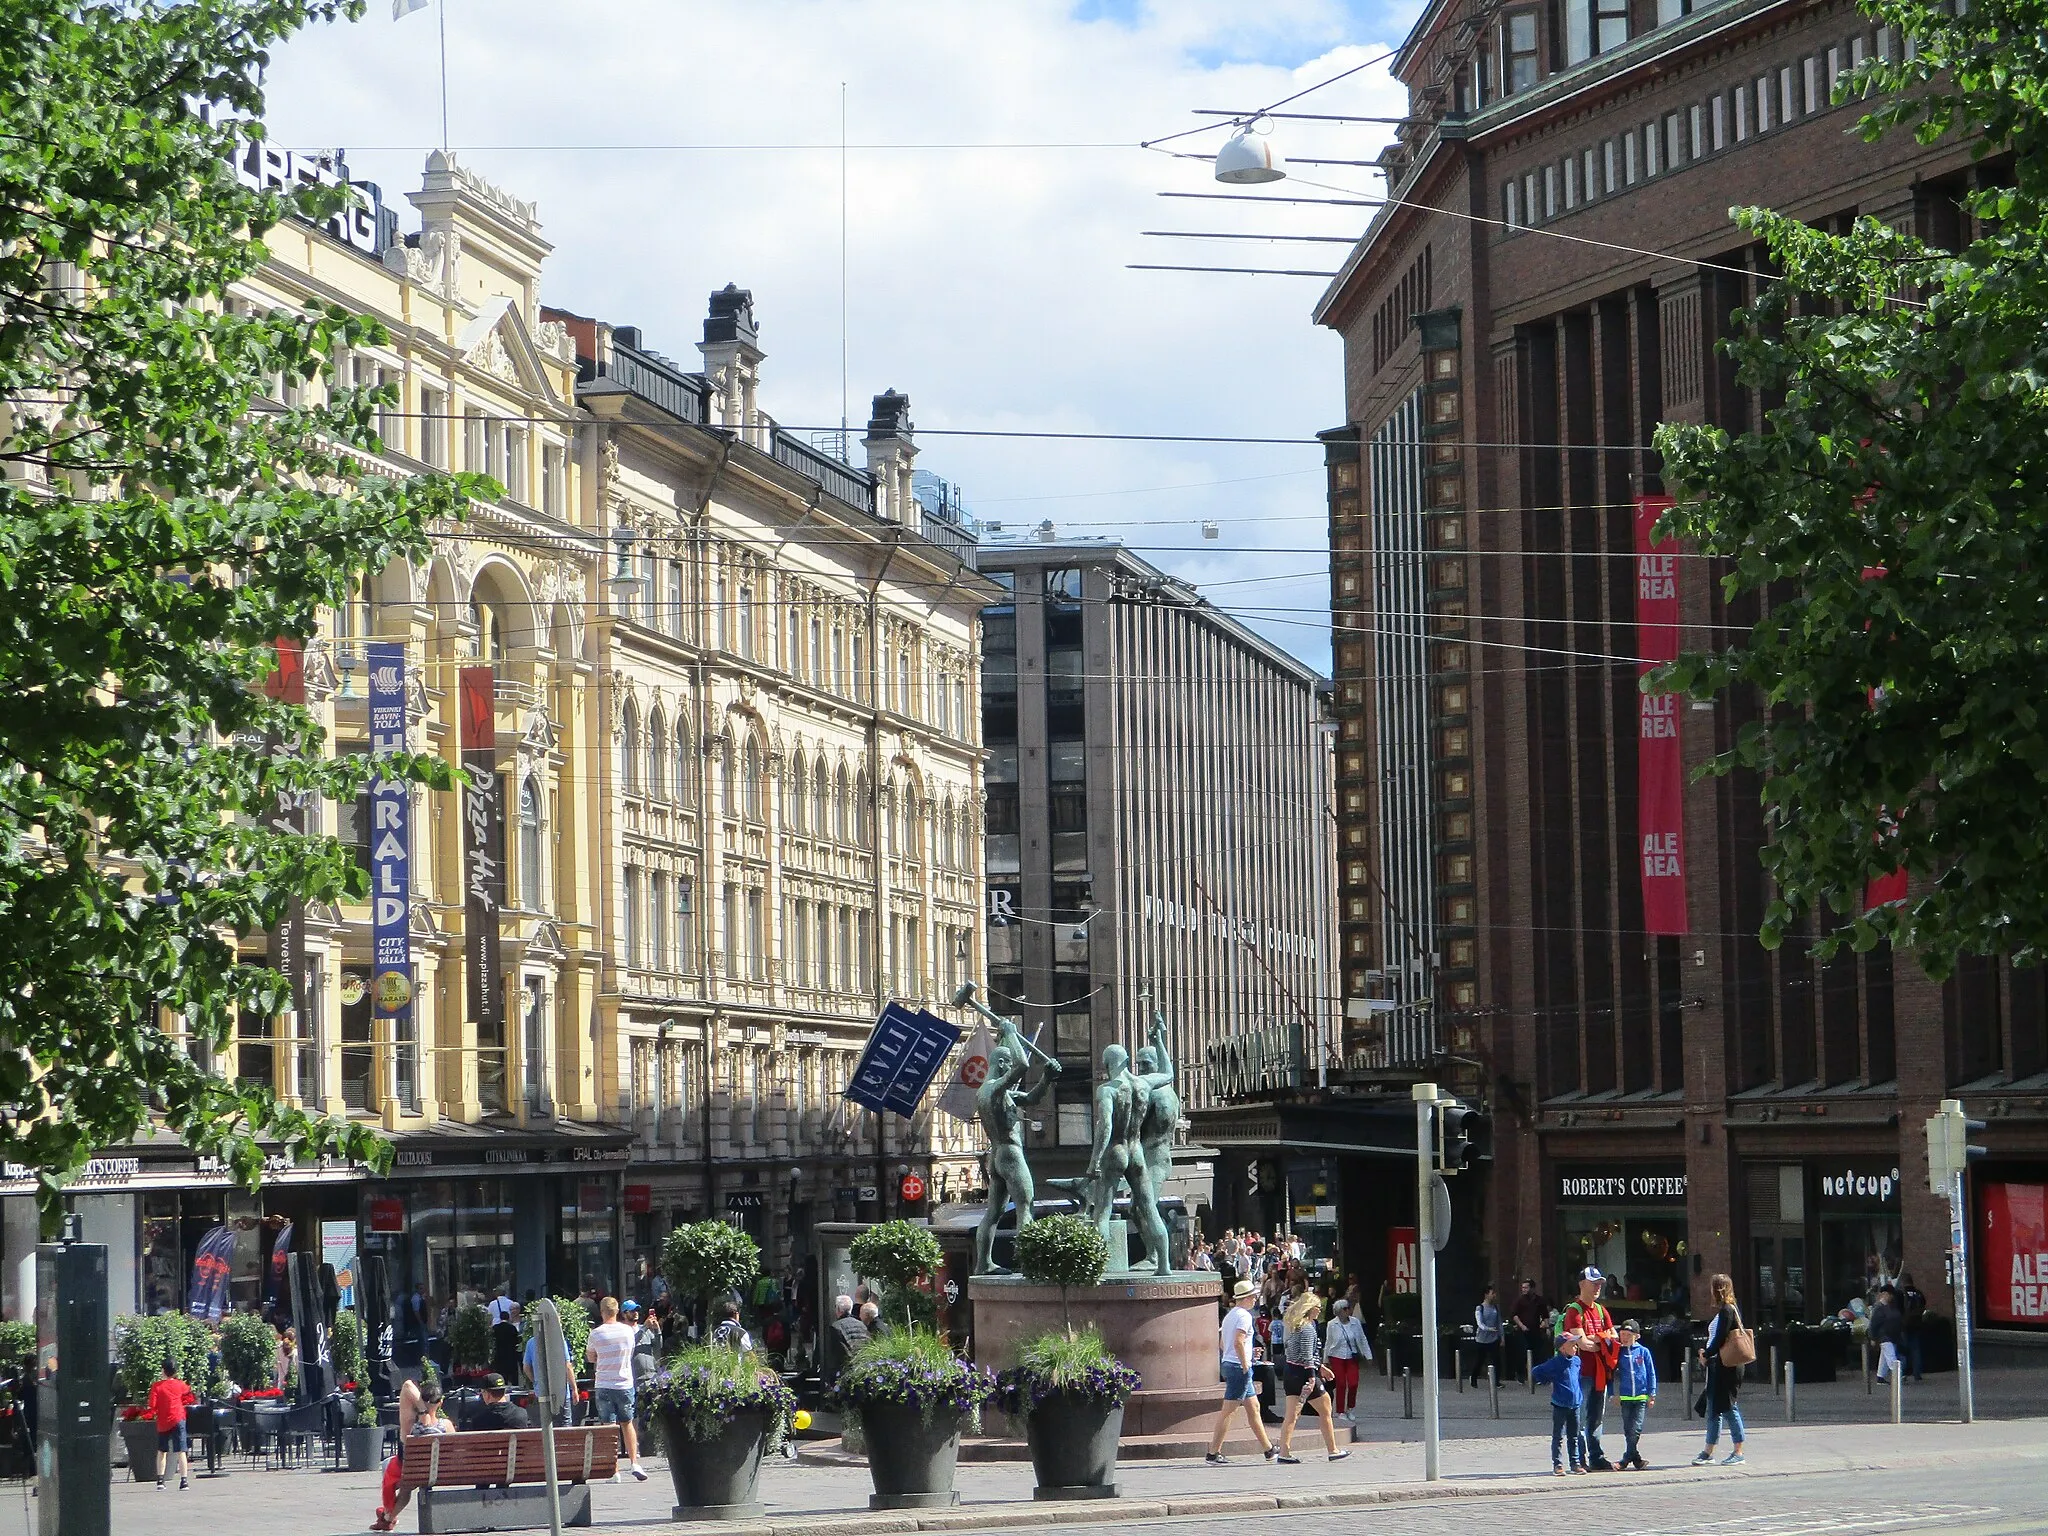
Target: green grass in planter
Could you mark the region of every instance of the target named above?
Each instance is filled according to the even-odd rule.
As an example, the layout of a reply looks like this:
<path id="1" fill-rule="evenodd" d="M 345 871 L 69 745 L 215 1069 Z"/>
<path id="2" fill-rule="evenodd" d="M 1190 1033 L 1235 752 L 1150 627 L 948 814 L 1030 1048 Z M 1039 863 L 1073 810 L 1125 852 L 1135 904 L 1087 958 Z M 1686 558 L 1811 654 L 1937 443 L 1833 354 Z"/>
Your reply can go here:
<path id="1" fill-rule="evenodd" d="M 1075 1333 L 1051 1332 L 1028 1341 L 1019 1352 L 1017 1365 L 998 1377 L 998 1405 L 1008 1414 L 1027 1413 L 1055 1394 L 1095 1401 L 1107 1406 L 1122 1405 L 1142 1384 L 1139 1374 L 1116 1359 L 1095 1329 L 1088 1328 Z"/>
<path id="2" fill-rule="evenodd" d="M 655 1391 L 655 1402 L 676 1412 L 685 1438 L 702 1442 L 716 1438 L 737 1414 L 763 1412 L 769 1416 L 765 1450 L 772 1453 L 784 1438 L 786 1424 L 795 1407 L 795 1398 L 772 1372 L 764 1370 L 755 1355 L 713 1345 L 691 1345 L 675 1353 L 668 1362 L 665 1382 Z"/>
<path id="3" fill-rule="evenodd" d="M 857 1418 L 866 1407 L 889 1406 L 916 1408 L 928 1424 L 944 1411 L 967 1415 L 973 1432 L 979 1430 L 979 1409 L 993 1391 L 993 1377 L 987 1372 L 957 1358 L 944 1338 L 924 1329 L 891 1328 L 856 1351 L 841 1374 L 838 1390 L 847 1410 Z"/>

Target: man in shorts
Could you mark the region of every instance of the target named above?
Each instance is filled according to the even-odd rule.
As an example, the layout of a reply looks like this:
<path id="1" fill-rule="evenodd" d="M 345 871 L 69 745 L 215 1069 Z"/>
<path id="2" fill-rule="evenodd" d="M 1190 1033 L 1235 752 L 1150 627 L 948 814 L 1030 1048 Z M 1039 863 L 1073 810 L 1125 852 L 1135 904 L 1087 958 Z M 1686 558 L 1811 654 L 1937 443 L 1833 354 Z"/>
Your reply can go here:
<path id="1" fill-rule="evenodd" d="M 594 1401 L 596 1422 L 619 1424 L 633 1477 L 637 1481 L 646 1481 L 647 1474 L 639 1463 L 635 1417 L 636 1396 L 632 1364 L 635 1347 L 635 1330 L 619 1320 L 619 1301 L 607 1295 L 600 1304 L 601 1323 L 591 1331 L 585 1355 L 594 1363 Z M 620 1482 L 620 1475 L 615 1471 L 610 1481 Z"/>
<path id="2" fill-rule="evenodd" d="M 1252 1371 L 1254 1323 L 1249 1307 L 1258 1289 L 1250 1280 L 1239 1280 L 1232 1286 L 1232 1304 L 1220 1328 L 1220 1371 L 1225 1395 L 1212 1432 L 1206 1463 L 1213 1465 L 1229 1464 L 1222 1451 L 1234 1415 L 1240 1404 L 1266 1459 L 1270 1460 L 1277 1454 L 1262 1422 Z"/>
<path id="3" fill-rule="evenodd" d="M 158 1367 L 158 1376 L 149 1393 L 148 1410 L 153 1417 L 157 1433 L 156 1487 L 164 1489 L 169 1465 L 174 1462 L 178 1473 L 180 1491 L 188 1488 L 189 1448 L 187 1410 L 198 1401 L 190 1386 L 177 1376 L 171 1364 L 167 1361 Z"/>

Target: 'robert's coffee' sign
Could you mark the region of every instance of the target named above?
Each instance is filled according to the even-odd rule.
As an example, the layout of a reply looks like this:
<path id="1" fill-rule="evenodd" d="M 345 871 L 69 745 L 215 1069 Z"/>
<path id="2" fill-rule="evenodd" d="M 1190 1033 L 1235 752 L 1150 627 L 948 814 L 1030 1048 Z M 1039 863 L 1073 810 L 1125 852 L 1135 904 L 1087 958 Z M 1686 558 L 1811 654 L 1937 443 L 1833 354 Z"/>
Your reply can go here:
<path id="1" fill-rule="evenodd" d="M 1608 1167 L 1575 1166 L 1558 1170 L 1558 1200 L 1560 1205 L 1593 1206 L 1684 1205 L 1688 1179 L 1682 1168 L 1624 1170 Z"/>

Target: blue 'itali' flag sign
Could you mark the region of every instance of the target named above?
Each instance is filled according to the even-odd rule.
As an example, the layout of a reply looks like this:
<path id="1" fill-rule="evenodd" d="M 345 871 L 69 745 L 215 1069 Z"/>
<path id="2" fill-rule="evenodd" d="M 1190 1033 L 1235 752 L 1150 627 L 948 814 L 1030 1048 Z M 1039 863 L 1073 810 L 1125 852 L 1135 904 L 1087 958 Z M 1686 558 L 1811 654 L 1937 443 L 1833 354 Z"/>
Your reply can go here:
<path id="1" fill-rule="evenodd" d="M 904 1117 L 912 1116 L 943 1061 L 961 1037 L 961 1029 L 923 1010 L 892 1002 L 882 1012 L 845 1091 L 845 1098 L 875 1112 L 890 1111 Z"/>
<path id="2" fill-rule="evenodd" d="M 414 991 L 409 949 L 409 830 L 410 792 L 407 783 L 376 778 L 369 785 L 371 821 L 370 865 L 373 911 L 373 997 L 376 1016 L 398 1019 L 408 1015 Z M 370 746 L 373 754 L 403 752 L 407 745 L 405 646 L 401 643 L 379 642 L 368 644 Z"/>

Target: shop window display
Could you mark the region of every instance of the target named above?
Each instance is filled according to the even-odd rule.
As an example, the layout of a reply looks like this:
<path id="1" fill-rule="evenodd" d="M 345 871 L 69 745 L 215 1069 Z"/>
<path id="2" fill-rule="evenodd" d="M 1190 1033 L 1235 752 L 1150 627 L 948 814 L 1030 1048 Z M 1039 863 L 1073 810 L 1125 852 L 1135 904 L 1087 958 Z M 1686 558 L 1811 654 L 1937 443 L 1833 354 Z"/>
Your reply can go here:
<path id="1" fill-rule="evenodd" d="M 1558 1289 L 1559 1296 L 1575 1294 L 1577 1272 L 1591 1265 L 1609 1277 L 1604 1302 L 1616 1316 L 1648 1317 L 1684 1311 L 1687 1301 L 1684 1262 L 1688 1251 L 1687 1225 L 1682 1211 L 1666 1214 L 1567 1211 L 1564 1220 L 1564 1247 L 1567 1269 Z"/>

